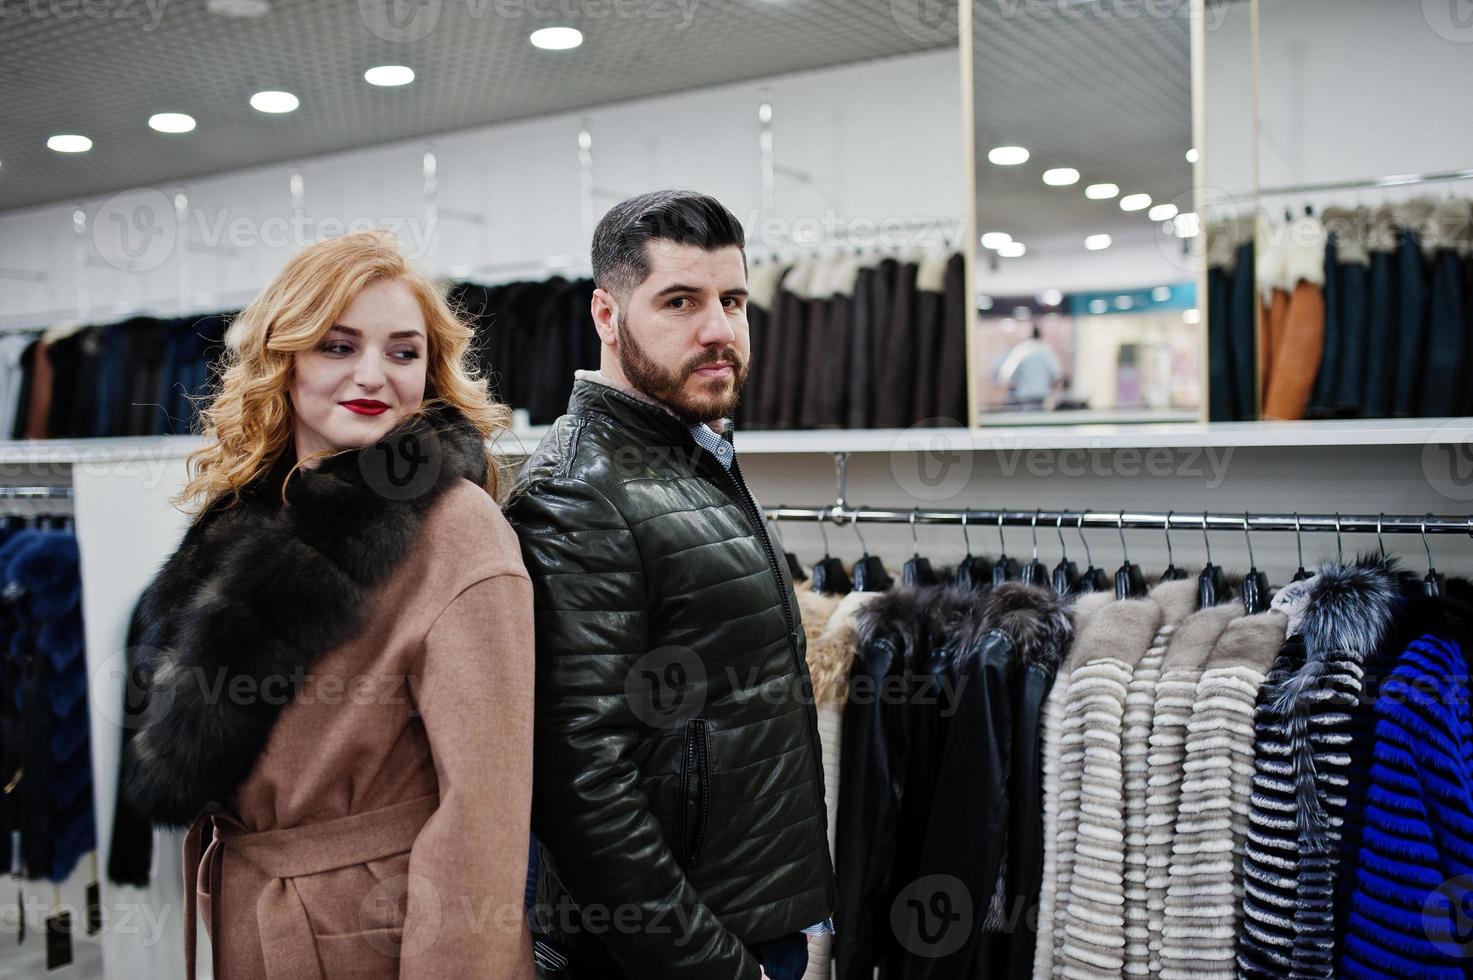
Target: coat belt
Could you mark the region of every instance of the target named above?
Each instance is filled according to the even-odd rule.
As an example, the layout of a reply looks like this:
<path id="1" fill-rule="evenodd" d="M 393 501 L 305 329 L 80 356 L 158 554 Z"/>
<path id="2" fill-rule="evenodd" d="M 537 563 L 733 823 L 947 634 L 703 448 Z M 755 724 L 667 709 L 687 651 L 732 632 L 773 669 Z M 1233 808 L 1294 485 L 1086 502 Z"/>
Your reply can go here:
<path id="1" fill-rule="evenodd" d="M 199 871 L 203 866 L 209 878 L 214 975 L 220 979 L 219 958 L 224 854 L 247 861 L 273 880 L 257 900 L 256 911 L 267 975 L 272 980 L 310 980 L 323 976 L 308 915 L 291 879 L 374 861 L 407 851 L 438 804 L 437 793 L 402 803 L 287 829 L 251 833 L 232 817 L 217 811 L 202 813 L 190 827 L 184 841 L 186 980 L 195 980 L 197 895 Z M 207 825 L 212 833 L 208 844 L 202 849 Z"/>

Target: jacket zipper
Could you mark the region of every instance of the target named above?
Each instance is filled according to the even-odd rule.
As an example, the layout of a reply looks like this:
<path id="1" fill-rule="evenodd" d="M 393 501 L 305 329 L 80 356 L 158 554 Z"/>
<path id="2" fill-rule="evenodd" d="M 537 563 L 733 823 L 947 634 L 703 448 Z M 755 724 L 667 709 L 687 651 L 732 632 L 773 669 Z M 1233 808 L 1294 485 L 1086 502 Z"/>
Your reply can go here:
<path id="1" fill-rule="evenodd" d="M 707 719 L 697 718 L 687 722 L 680 793 L 681 805 L 681 818 L 678 828 L 678 852 L 685 867 L 693 867 L 698 863 L 703 852 L 709 819 L 710 791 L 709 755 L 706 734 Z M 692 807 L 690 785 L 692 778 L 697 781 L 697 798 L 695 804 L 695 827 L 693 832 L 688 830 Z"/>

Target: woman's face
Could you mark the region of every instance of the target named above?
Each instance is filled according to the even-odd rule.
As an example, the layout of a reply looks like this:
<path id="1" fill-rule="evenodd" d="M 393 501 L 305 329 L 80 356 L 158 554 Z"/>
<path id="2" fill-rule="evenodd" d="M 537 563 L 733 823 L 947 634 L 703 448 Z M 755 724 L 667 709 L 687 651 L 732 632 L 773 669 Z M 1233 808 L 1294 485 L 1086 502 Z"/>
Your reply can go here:
<path id="1" fill-rule="evenodd" d="M 298 460 L 317 451 L 354 449 L 371 445 L 389 431 L 395 423 L 419 407 L 425 392 L 427 343 L 425 320 L 420 306 L 409 288 L 397 280 L 378 280 L 363 289 L 314 348 L 296 354 L 290 396 L 295 418 L 295 438 Z"/>

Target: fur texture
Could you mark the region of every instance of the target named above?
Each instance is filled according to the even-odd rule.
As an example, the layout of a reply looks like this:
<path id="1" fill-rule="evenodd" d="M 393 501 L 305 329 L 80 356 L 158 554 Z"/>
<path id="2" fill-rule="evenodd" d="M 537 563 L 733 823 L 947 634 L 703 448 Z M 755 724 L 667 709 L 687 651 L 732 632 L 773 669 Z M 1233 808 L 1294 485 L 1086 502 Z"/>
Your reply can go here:
<path id="1" fill-rule="evenodd" d="M 983 620 L 989 629 L 999 629 L 1013 641 L 1015 661 L 1021 665 L 1036 664 L 1054 672 L 1072 644 L 1074 631 L 1067 604 L 1049 589 L 1009 582 L 987 592 L 983 606 Z"/>
<path id="2" fill-rule="evenodd" d="M 463 478 L 481 484 L 487 475 L 482 436 L 457 410 L 442 406 L 402 421 L 375 445 L 326 459 L 314 470 L 298 471 L 286 488 L 287 506 L 280 506 L 281 479 L 292 463 L 283 457 L 267 475 L 243 490 L 240 505 L 212 508 L 189 528 L 180 546 L 145 591 L 134 614 L 128 641 L 143 707 L 131 718 L 123 753 L 122 792 L 139 815 L 162 825 L 185 826 L 207 805 L 223 800 L 252 770 L 280 713 L 318 657 L 351 639 L 361 627 L 371 591 L 387 579 L 416 542 L 422 517 L 442 492 Z"/>

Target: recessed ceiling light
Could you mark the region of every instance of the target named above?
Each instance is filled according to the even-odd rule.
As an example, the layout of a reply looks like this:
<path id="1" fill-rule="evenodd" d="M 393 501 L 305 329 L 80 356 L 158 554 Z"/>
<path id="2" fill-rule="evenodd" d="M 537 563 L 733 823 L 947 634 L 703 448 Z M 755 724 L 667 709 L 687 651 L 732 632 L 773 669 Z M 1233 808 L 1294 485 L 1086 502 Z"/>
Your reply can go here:
<path id="1" fill-rule="evenodd" d="M 995 250 L 1012 241 L 1011 235 L 1007 232 L 986 232 L 982 235 L 980 240 L 983 247 Z"/>
<path id="2" fill-rule="evenodd" d="M 1200 309 L 1194 308 L 1183 311 L 1182 318 L 1184 323 L 1190 325 L 1195 325 L 1201 323 L 1201 313 Z"/>
<path id="3" fill-rule="evenodd" d="M 583 33 L 575 28 L 565 27 L 548 27 L 535 30 L 530 36 L 530 41 L 533 46 L 546 50 L 567 50 L 576 48 L 583 43 Z"/>
<path id="4" fill-rule="evenodd" d="M 1026 162 L 1030 155 L 1026 148 L 1019 146 L 1000 146 L 989 150 L 988 159 L 992 164 L 1000 166 L 1015 166 Z"/>
<path id="5" fill-rule="evenodd" d="M 1126 295 L 1119 295 L 1115 300 L 1114 305 L 1116 309 L 1125 310 L 1133 309 L 1134 304 L 1133 297 Z"/>
<path id="6" fill-rule="evenodd" d="M 1090 312 L 1096 314 L 1102 314 L 1106 312 L 1108 308 L 1108 302 L 1101 298 L 1090 300 L 1089 307 Z"/>
<path id="7" fill-rule="evenodd" d="M 1167 286 L 1157 286 L 1151 292 L 1151 299 L 1155 302 L 1167 302 L 1171 297 L 1171 289 Z"/>
<path id="8" fill-rule="evenodd" d="M 1185 156 L 1186 161 L 1193 164 L 1197 163 L 1199 159 L 1199 153 L 1197 148 L 1193 147 L 1186 151 Z"/>
<path id="9" fill-rule="evenodd" d="M 1153 206 L 1148 213 L 1149 220 L 1160 222 L 1172 220 L 1177 215 L 1179 210 L 1176 205 L 1169 203 L 1164 203 Z"/>
<path id="10" fill-rule="evenodd" d="M 998 255 L 1009 258 L 1022 257 L 1026 252 L 1026 247 L 1023 242 L 1011 241 L 1001 245 L 997 250 Z"/>
<path id="11" fill-rule="evenodd" d="M 1132 212 L 1143 210 L 1150 207 L 1152 202 L 1149 194 L 1141 193 L 1126 195 L 1120 200 L 1119 205 L 1123 211 Z"/>
<path id="12" fill-rule="evenodd" d="M 269 90 L 258 92 L 251 96 L 250 101 L 251 106 L 261 112 L 277 114 L 290 112 L 296 110 L 299 105 L 299 100 L 293 93 L 282 91 Z"/>
<path id="13" fill-rule="evenodd" d="M 1085 240 L 1084 245 L 1087 250 L 1097 251 L 1109 248 L 1112 243 L 1112 237 L 1108 234 L 1098 234 L 1089 236 Z"/>
<path id="14" fill-rule="evenodd" d="M 1200 223 L 1198 215 L 1194 212 L 1188 212 L 1177 215 L 1173 220 L 1175 235 L 1180 238 L 1194 238 L 1200 233 Z"/>
<path id="15" fill-rule="evenodd" d="M 401 65 L 381 65 L 367 69 L 364 74 L 364 80 L 372 85 L 383 87 L 394 87 L 410 84 L 415 78 L 415 73 L 411 68 Z"/>
<path id="16" fill-rule="evenodd" d="M 985 295 L 981 295 L 977 297 L 977 306 L 979 310 L 990 310 L 994 305 L 992 297 Z"/>
<path id="17" fill-rule="evenodd" d="M 1098 183 L 1087 186 L 1085 190 L 1086 197 L 1093 200 L 1107 200 L 1116 197 L 1119 193 L 1118 185 L 1111 183 Z"/>
<path id="18" fill-rule="evenodd" d="M 196 127 L 196 120 L 188 114 L 171 112 L 153 114 L 148 121 L 150 128 L 162 133 L 187 133 L 193 131 Z"/>
<path id="19" fill-rule="evenodd" d="M 1055 289 L 1047 289 L 1042 292 L 1039 297 L 1041 303 L 1046 306 L 1057 306 L 1062 302 L 1063 296 L 1062 291 Z"/>
<path id="20" fill-rule="evenodd" d="M 75 134 L 58 134 L 48 138 L 46 146 L 53 151 L 67 153 L 78 153 L 85 152 L 91 149 L 93 145 L 92 140 L 84 136 Z"/>
<path id="21" fill-rule="evenodd" d="M 218 15 L 235 18 L 247 18 L 263 16 L 271 11 L 271 5 L 269 0 L 207 0 L 206 9 L 210 12 Z"/>
<path id="22" fill-rule="evenodd" d="M 1046 170 L 1042 175 L 1042 179 L 1045 184 L 1052 186 L 1069 186 L 1078 182 L 1080 178 L 1080 173 L 1077 169 L 1064 167 Z"/>

